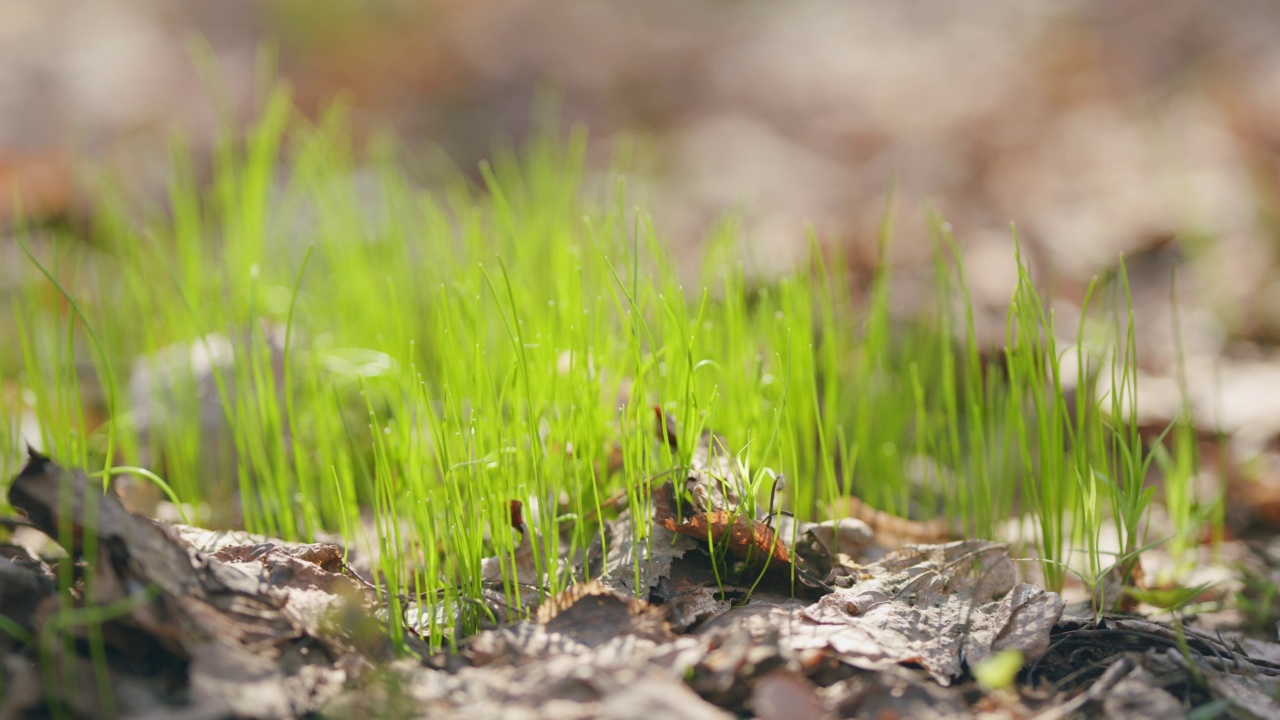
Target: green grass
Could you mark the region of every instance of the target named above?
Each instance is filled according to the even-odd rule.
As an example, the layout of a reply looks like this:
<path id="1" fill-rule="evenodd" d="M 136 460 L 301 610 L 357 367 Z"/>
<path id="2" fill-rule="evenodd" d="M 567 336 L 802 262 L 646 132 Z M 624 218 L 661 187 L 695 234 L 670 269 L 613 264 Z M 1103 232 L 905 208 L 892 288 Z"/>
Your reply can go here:
<path id="1" fill-rule="evenodd" d="M 648 213 L 629 206 L 622 179 L 599 190 L 584 171 L 585 136 L 545 134 L 517 152 L 499 145 L 474 182 L 461 173 L 427 191 L 413 182 L 411 155 L 390 140 L 355 148 L 339 108 L 312 127 L 294 115 L 287 95 L 276 93 L 246 137 L 223 136 L 209 184 L 197 184 L 189 155 L 175 142 L 172 178 L 163 211 L 125 204 L 104 190 L 91 240 L 57 235 L 32 265 L 11 312 L 19 340 L 0 359 L 0 369 L 20 390 L 0 395 L 0 431 L 13 438 L 19 411 L 36 413 L 44 445 L 59 461 L 84 467 L 145 466 L 164 479 L 198 524 L 233 525 L 294 540 L 334 531 L 377 550 L 390 632 L 402 638 L 402 614 L 422 606 L 420 632 L 441 647 L 489 619 L 481 603 L 481 558 L 497 553 L 507 558 L 507 596 L 553 593 L 571 581 L 559 561 L 580 555 L 599 537 L 606 497 L 624 492 L 633 508 L 646 507 L 650 480 L 683 462 L 701 428 L 722 432 L 750 472 L 753 503 L 767 503 L 771 471 L 788 477 L 786 506 L 802 518 L 825 519 L 840 496 L 851 493 L 892 512 L 949 516 L 971 535 L 991 535 L 996 524 L 1023 511 L 1037 520 L 1024 541 L 1039 554 L 1047 584 L 1060 588 L 1074 555 L 1094 578 L 1105 569 L 1098 540 L 1104 518 L 1116 518 L 1126 552 L 1144 547 L 1148 467 L 1159 457 L 1186 548 L 1201 500 L 1189 494 L 1195 459 L 1189 432 L 1170 432 L 1164 449 L 1144 450 L 1131 414 L 1136 352 L 1127 311 L 1080 324 L 1075 348 L 1056 345 L 1052 312 L 1024 269 L 1012 303 L 1002 363 L 981 357 L 956 245 L 939 218 L 935 225 L 937 308 L 908 323 L 891 313 L 891 272 L 882 267 L 864 296 L 851 290 L 842 257 L 816 252 L 812 265 L 764 282 L 747 276 L 739 259 L 740 230 L 728 222 L 713 233 L 697 286 L 685 286 Z M 508 530 L 507 505 L 522 499 L 546 583 L 521 587 L 509 569 L 517 538 Z M 145 412 L 129 376 L 138 359 L 178 347 L 176 361 Z M 684 458 L 656 449 L 651 424 L 654 404 L 680 419 Z M 1079 356 L 1078 403 L 1070 404 L 1060 372 L 1067 352 Z M 202 384 L 192 366 L 201 356 L 230 358 Z M 1097 378 L 1111 378 L 1111 396 L 1092 403 Z M 892 207 L 883 221 L 882 246 L 892 242 Z"/>

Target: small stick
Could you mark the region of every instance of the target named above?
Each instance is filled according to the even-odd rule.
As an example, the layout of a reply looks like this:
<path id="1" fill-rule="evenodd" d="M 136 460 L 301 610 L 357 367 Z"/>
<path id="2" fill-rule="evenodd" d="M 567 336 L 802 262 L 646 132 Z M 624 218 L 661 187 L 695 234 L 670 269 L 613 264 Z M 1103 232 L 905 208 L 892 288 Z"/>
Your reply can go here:
<path id="1" fill-rule="evenodd" d="M 778 498 L 781 491 L 785 488 L 786 483 L 784 475 L 779 474 L 774 477 L 770 497 L 769 509 L 765 519 L 765 525 L 773 530 L 772 524 L 776 514 Z"/>

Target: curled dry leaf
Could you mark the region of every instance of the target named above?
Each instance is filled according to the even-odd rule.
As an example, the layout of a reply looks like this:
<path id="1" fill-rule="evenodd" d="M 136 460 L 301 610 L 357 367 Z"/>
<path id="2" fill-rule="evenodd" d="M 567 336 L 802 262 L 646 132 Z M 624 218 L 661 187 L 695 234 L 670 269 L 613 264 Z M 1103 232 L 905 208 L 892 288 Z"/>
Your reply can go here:
<path id="1" fill-rule="evenodd" d="M 802 675 L 786 668 L 778 668 L 757 679 L 752 694 L 750 705 L 760 720 L 805 720 L 811 718 L 820 718 L 827 714 L 827 709 L 818 694 L 815 685 Z"/>
<path id="2" fill-rule="evenodd" d="M 599 580 L 608 587 L 639 596 L 647 595 L 673 574 L 673 563 L 698 545 L 693 539 L 675 533 L 660 525 L 650 525 L 650 534 L 647 540 L 637 540 L 631 509 L 626 509 L 617 518 L 603 524 L 603 537 L 597 537 L 587 552 L 588 575 Z"/>
<path id="3" fill-rule="evenodd" d="M 538 610 L 537 618 L 549 631 L 558 632 L 590 647 L 594 647 L 620 635 L 629 635 L 647 638 L 658 642 L 669 640 L 674 637 L 658 609 L 641 600 L 613 591 L 597 581 L 592 581 L 575 585 L 547 600 Z"/>
<path id="4" fill-rule="evenodd" d="M 678 521 L 675 510 L 674 488 L 671 483 L 665 483 L 654 490 L 654 518 L 657 523 L 671 531 L 697 540 L 708 541 L 718 547 L 724 547 L 735 556 L 746 561 L 752 568 L 767 565 L 772 572 L 789 572 L 792 564 L 790 553 L 771 528 L 760 522 L 747 517 L 740 512 L 719 510 L 697 513 L 685 521 Z"/>
<path id="5" fill-rule="evenodd" d="M 228 546 L 210 556 L 214 559 L 229 563 L 259 562 L 266 571 L 267 585 L 272 588 L 317 589 L 328 592 L 340 591 L 355 594 L 362 587 L 354 580 L 342 574 L 342 549 L 336 545 L 326 544 L 314 544 L 285 547 L 269 542 L 250 545 Z"/>
<path id="6" fill-rule="evenodd" d="M 124 607 L 95 626 L 110 657 L 111 686 L 119 689 L 160 681 L 163 692 L 119 692 L 114 700 L 120 716 L 189 714 L 194 716 L 291 717 L 316 711 L 360 670 L 388 656 L 384 629 L 366 606 L 367 595 L 347 577 L 326 570 L 341 553 L 333 546 L 290 547 L 268 543 L 222 548 L 229 559 L 251 559 L 255 562 L 225 562 L 194 549 L 172 527 L 128 512 L 113 491 L 105 493 L 81 471 L 62 468 L 35 452 L 9 488 L 9 503 L 26 513 L 34 525 L 81 559 L 94 582 L 74 589 L 87 607 Z M 77 685 L 89 689 L 62 699 L 63 680 L 41 687 L 48 679 L 36 678 L 36 693 L 1 700 L 0 716 L 45 715 L 67 707 L 80 716 L 93 716 L 101 701 L 92 695 L 100 678 L 86 653 L 86 628 L 70 628 L 79 642 L 65 659 L 78 675 Z M 0 613 L 17 612 L 49 590 L 38 567 L 14 576 L 28 587 L 13 595 L 0 592 Z M 36 636 L 55 630 L 60 614 L 35 612 L 19 619 Z"/>
<path id="7" fill-rule="evenodd" d="M 0 555 L 0 614 L 29 633 L 36 629 L 37 615 L 41 603 L 56 594 L 56 577 L 42 563 L 15 553 L 10 556 Z M 0 633 L 0 650 L 18 641 L 8 633 Z"/>
<path id="8" fill-rule="evenodd" d="M 934 544 L 943 543 L 959 537 L 960 533 L 956 532 L 946 520 L 942 518 L 929 521 L 921 521 L 903 517 L 873 507 L 856 497 L 851 496 L 838 501 L 832 510 L 838 516 L 856 519 L 866 524 L 880 544 L 890 548 L 897 548 L 909 544 Z"/>
<path id="9" fill-rule="evenodd" d="M 731 603 L 714 587 L 701 586 L 681 593 L 673 597 L 663 605 L 667 611 L 670 624 L 674 630 L 684 632 L 708 618 L 717 616 L 730 609 Z"/>
<path id="10" fill-rule="evenodd" d="M 864 569 L 870 577 L 848 589 L 839 589 L 806 608 L 803 647 L 825 647 L 850 665 L 873 670 L 904 663 L 917 663 L 945 686 L 970 666 L 1001 650 L 1018 649 L 1030 660 L 1042 656 L 1048 647 L 1049 636 L 1065 605 L 1058 595 L 1024 584 L 1016 584 L 1013 563 L 1004 545 L 979 541 L 965 541 L 945 545 L 907 547 Z"/>

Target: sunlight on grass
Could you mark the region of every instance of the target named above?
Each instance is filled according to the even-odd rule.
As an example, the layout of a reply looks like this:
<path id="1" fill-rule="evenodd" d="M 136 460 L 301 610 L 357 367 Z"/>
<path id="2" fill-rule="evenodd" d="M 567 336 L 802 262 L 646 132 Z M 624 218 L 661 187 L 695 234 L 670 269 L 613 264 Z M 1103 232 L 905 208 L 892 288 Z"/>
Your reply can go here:
<path id="1" fill-rule="evenodd" d="M 617 513 L 605 501 L 619 493 L 635 508 L 647 507 L 650 480 L 684 462 L 701 428 L 722 432 L 750 472 L 746 512 L 766 501 L 773 471 L 788 477 L 788 509 L 809 520 L 838 516 L 849 493 L 897 514 L 949 517 L 966 536 L 992 536 L 998 524 L 1023 512 L 1048 585 L 1061 588 L 1071 554 L 1084 553 L 1095 576 L 1104 570 L 1097 539 L 1104 517 L 1116 519 L 1127 552 L 1144 547 L 1147 469 L 1158 458 L 1170 477 L 1189 478 L 1195 461 L 1188 432 L 1169 433 L 1170 449 L 1144 450 L 1131 411 L 1135 364 L 1131 316 L 1113 318 L 1103 339 L 1078 337 L 1074 348 L 1056 346 L 1052 312 L 1022 268 L 1001 362 L 982 358 L 954 241 L 935 220 L 937 310 L 907 324 L 890 313 L 891 272 L 881 267 L 859 306 L 838 253 L 816 253 L 810 266 L 765 282 L 745 276 L 732 224 L 716 230 L 697 287 L 683 287 L 649 216 L 628 206 L 622 181 L 598 195 L 584 191 L 585 136 L 541 137 L 519 152 L 498 150 L 473 185 L 459 173 L 449 185 L 424 192 L 411 181 L 402 149 L 384 140 L 356 149 L 339 108 L 313 127 L 294 117 L 287 94 L 277 93 L 244 139 L 224 138 L 209 185 L 196 184 L 191 160 L 175 142 L 167 212 L 150 214 L 105 202 L 90 246 L 72 237 L 56 237 L 45 267 L 68 291 L 65 299 L 47 282 L 28 282 L 13 309 L 20 335 L 0 366 L 21 388 L 0 398 L 0 432 L 14 438 L 22 411 L 36 413 L 45 447 L 61 461 L 91 467 L 147 467 L 206 525 L 233 525 L 292 540 L 333 531 L 376 553 L 390 633 L 400 639 L 405 616 L 437 647 L 483 624 L 481 558 L 501 555 L 509 603 L 566 587 L 566 564 L 603 539 L 599 523 Z M 544 583 L 516 583 L 508 501 L 522 500 Z M 653 406 L 678 419 L 685 458 L 654 442 Z M 1170 495 L 1176 514 L 1190 517 L 1198 503 L 1182 480 Z M 1062 353 L 1078 354 L 1074 400 L 1063 390 Z M 83 387 L 108 387 L 109 407 L 95 409 Z M 1112 379 L 1110 398 L 1097 405 L 1092 390 L 1101 374 Z M 892 209 L 882 225 L 882 248 L 892 241 Z"/>

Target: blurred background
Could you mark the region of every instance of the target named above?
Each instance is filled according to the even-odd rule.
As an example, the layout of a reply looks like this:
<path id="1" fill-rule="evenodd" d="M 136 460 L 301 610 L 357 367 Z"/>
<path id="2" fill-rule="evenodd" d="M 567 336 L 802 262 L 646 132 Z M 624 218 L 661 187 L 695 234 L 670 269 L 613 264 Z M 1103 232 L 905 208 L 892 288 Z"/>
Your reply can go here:
<path id="1" fill-rule="evenodd" d="M 1004 310 L 1015 283 L 1011 222 L 1040 281 L 1065 304 L 1079 303 L 1091 277 L 1112 270 L 1125 253 L 1142 321 L 1143 369 L 1154 378 L 1173 374 L 1179 335 L 1197 408 L 1214 429 L 1244 435 L 1280 482 L 1280 364 L 1273 362 L 1280 324 L 1280 4 L 1272 0 L 918 1 L 582 0 L 224 0 L 201 3 L 168 0 L 0 0 L 0 188 L 19 188 L 28 220 L 88 227 L 93 221 L 92 180 L 105 171 L 124 178 L 127 193 L 160 200 L 168 170 L 168 144 L 176 131 L 186 135 L 206 161 L 220 112 L 249 124 L 259 107 L 263 75 L 283 77 L 303 111 L 317 116 L 338 97 L 349 103 L 359 132 L 391 128 L 412 149 L 438 148 L 469 173 L 501 137 L 517 143 L 531 132 L 537 96 L 548 89 L 560 99 L 560 120 L 589 128 L 595 168 L 607 170 L 617 136 L 638 138 L 641 171 L 632 182 L 677 252 L 697 252 L 699 240 L 727 212 L 740 218 L 749 266 L 765 276 L 804 261 L 812 235 L 852 256 L 857 284 L 877 261 L 876 234 L 890 196 L 897 200 L 891 262 L 901 268 L 903 304 L 911 305 L 913 268 L 929 269 L 928 212 L 938 210 L 960 241 L 976 304 L 987 315 L 993 344 L 1002 339 Z M 1151 382 L 1153 411 L 1171 412 L 1178 404 Z M 21 260 L 13 240 L 2 240 L 0 266 L 14 268 Z M 0 193 L 0 224 L 14 219 L 13 193 Z M 262 68 L 263 47 L 275 50 L 275 68 Z M 0 272 L 9 292 L 18 273 Z"/>
<path id="2" fill-rule="evenodd" d="M 946 2 L 655 0 L 643 3 L 558 0 L 223 0 L 212 4 L 159 0 L 0 0 L 0 184 L 20 186 L 30 213 L 39 217 L 90 214 L 77 177 L 95 164 L 122 170 L 134 192 L 158 192 L 167 174 L 167 143 L 176 129 L 207 147 L 214 127 L 214 96 L 245 122 L 256 110 L 260 48 L 273 48 L 302 109 L 315 113 L 344 97 L 362 129 L 391 127 L 413 147 L 438 146 L 466 171 L 487 155 L 495 138 L 526 136 L 539 87 L 563 92 L 562 119 L 587 125 L 603 165 L 614 137 L 623 131 L 645 139 L 653 202 L 673 243 L 690 243 L 727 210 L 739 212 L 761 271 L 792 263 L 803 254 L 806 222 L 822 237 L 870 253 L 889 187 L 898 189 L 897 251 L 905 262 L 918 256 L 926 208 L 938 209 L 970 250 L 975 279 L 988 267 L 1008 282 L 1011 221 L 1064 290 L 1114 263 L 1119 251 L 1132 255 L 1174 242 L 1203 269 L 1206 297 L 1230 335 L 1272 340 L 1280 336 L 1280 279 L 1275 268 L 1280 166 L 1280 4 L 1266 0 L 1108 0 L 1077 2 L 998 0 Z M 194 62 L 206 42 L 224 89 L 213 88 Z M 11 193 L 2 194 L 0 217 L 11 215 Z"/>

